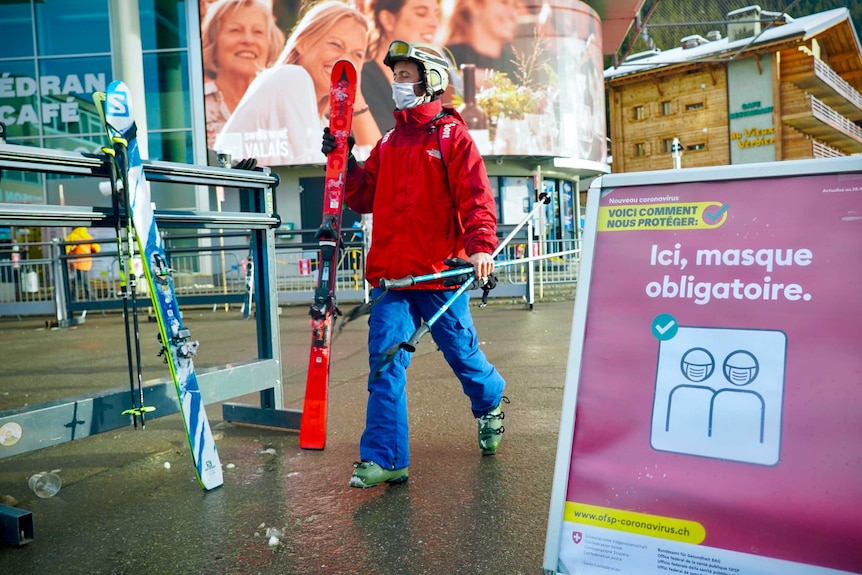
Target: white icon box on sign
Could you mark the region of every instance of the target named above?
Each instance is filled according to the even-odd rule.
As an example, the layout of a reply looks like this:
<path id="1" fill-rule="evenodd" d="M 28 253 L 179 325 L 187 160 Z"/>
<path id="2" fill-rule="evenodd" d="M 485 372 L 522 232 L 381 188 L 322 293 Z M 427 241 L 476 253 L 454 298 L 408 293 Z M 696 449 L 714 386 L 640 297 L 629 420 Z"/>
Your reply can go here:
<path id="1" fill-rule="evenodd" d="M 674 337 L 660 342 L 652 417 L 651 446 L 657 450 L 764 465 L 775 465 L 779 462 L 787 339 L 783 332 L 770 330 L 680 327 Z"/>

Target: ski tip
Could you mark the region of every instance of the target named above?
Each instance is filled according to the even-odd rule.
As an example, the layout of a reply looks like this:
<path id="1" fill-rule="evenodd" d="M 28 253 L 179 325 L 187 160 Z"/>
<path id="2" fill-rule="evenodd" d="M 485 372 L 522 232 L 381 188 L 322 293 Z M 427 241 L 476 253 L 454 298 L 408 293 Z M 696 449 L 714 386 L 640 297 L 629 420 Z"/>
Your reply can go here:
<path id="1" fill-rule="evenodd" d="M 352 61 L 342 59 L 337 61 L 332 68 L 331 77 L 331 81 L 334 83 L 341 81 L 346 81 L 352 83 L 356 83 L 357 73 Z"/>
<path id="2" fill-rule="evenodd" d="M 129 89 L 127 84 L 121 80 L 114 80 L 108 85 L 107 93 L 113 93 L 120 92 L 129 93 Z"/>
<path id="3" fill-rule="evenodd" d="M 106 103 L 107 96 L 105 92 L 96 91 L 98 92 L 94 92 L 92 98 L 98 114 L 102 122 L 105 123 L 106 119 L 105 113 Z"/>
<path id="4" fill-rule="evenodd" d="M 129 88 L 123 81 L 115 80 L 108 87 L 106 95 L 106 102 L 105 113 L 109 121 L 114 128 L 122 132 L 128 129 L 133 123 L 131 94 Z"/>

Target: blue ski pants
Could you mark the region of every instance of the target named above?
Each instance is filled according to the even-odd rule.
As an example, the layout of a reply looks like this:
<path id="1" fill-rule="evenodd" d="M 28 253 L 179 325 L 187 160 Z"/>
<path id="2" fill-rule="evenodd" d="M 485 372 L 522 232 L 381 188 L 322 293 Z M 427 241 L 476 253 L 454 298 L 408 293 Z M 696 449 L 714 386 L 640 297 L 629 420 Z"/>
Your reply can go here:
<path id="1" fill-rule="evenodd" d="M 406 390 L 406 372 L 411 360 L 411 354 L 403 349 L 399 351 L 392 362 L 387 365 L 375 379 L 374 373 L 383 354 L 392 347 L 409 339 L 424 320 L 431 318 L 448 300 L 453 292 L 445 290 L 403 290 L 389 292 L 372 309 L 369 321 L 370 329 L 368 339 L 370 374 L 368 384 L 369 395 L 366 416 L 366 425 L 360 441 L 360 459 L 373 461 L 385 469 L 400 469 L 410 465 L 409 432 Z M 499 404 L 505 385 L 505 381 L 479 348 L 477 336 L 468 304 L 469 296 L 465 292 L 453 304 L 431 327 L 431 335 L 460 382 L 464 392 L 470 399 L 473 416 L 478 417 L 488 413 Z M 378 288 L 372 292 L 372 298 L 380 293 Z"/>

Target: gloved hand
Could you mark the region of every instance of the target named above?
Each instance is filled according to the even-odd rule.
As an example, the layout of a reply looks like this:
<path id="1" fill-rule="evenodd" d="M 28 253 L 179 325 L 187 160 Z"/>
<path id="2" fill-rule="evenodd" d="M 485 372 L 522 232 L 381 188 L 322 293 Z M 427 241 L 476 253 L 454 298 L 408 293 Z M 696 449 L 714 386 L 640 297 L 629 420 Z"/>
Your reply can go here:
<path id="1" fill-rule="evenodd" d="M 257 160 L 254 158 L 246 158 L 238 161 L 231 166 L 234 169 L 248 170 L 251 171 L 255 170 L 257 165 Z"/>
<path id="2" fill-rule="evenodd" d="M 465 273 L 450 277 L 444 280 L 443 286 L 459 286 L 468 280 L 474 273 L 473 266 L 468 261 L 461 258 L 451 258 L 444 260 L 444 264 L 450 268 L 455 269 L 464 268 Z M 487 299 L 487 292 L 497 286 L 497 278 L 493 273 L 484 278 L 474 278 L 468 290 L 483 289 L 484 292 L 483 299 Z"/>
<path id="3" fill-rule="evenodd" d="M 450 258 L 444 260 L 444 264 L 451 269 L 457 269 L 464 268 L 464 273 L 446 278 L 443 282 L 443 286 L 459 286 L 469 279 L 469 277 L 474 274 L 473 264 L 462 258 Z"/>
<path id="4" fill-rule="evenodd" d="M 327 156 L 337 148 L 335 136 L 330 131 L 329 127 L 325 127 L 323 131 L 321 152 Z M 352 135 L 347 137 L 348 154 L 352 156 L 352 150 L 355 144 L 355 139 Z"/>
<path id="5" fill-rule="evenodd" d="M 444 260 L 444 265 L 450 268 L 468 268 L 472 269 L 473 265 L 468 261 L 462 258 L 455 257 L 457 258 L 449 258 Z"/>

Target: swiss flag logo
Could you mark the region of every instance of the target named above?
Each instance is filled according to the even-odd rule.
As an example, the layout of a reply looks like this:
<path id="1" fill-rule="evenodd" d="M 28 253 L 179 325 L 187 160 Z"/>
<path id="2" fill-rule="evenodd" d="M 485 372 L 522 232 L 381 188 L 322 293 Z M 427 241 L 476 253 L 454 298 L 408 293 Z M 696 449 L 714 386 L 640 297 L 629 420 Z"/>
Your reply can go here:
<path id="1" fill-rule="evenodd" d="M 577 531 L 573 531 L 575 532 L 572 532 L 572 539 L 575 544 L 579 544 L 582 541 L 583 537 L 582 533 Z"/>

